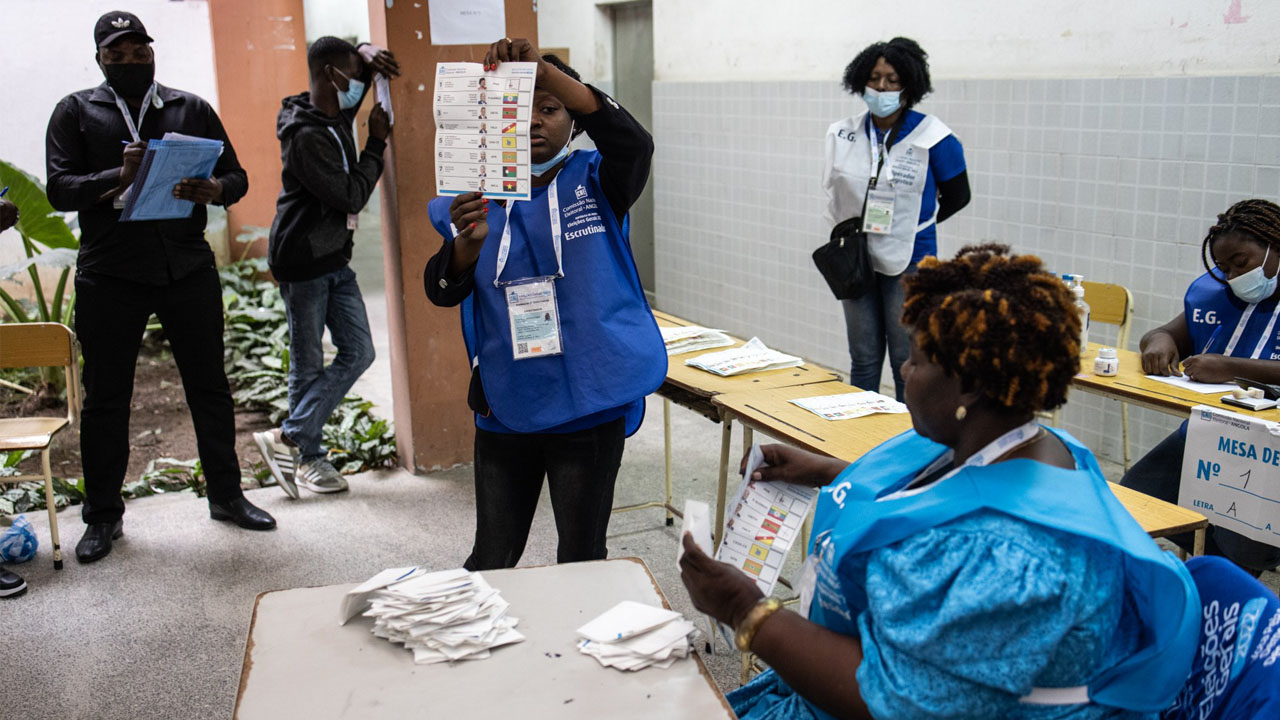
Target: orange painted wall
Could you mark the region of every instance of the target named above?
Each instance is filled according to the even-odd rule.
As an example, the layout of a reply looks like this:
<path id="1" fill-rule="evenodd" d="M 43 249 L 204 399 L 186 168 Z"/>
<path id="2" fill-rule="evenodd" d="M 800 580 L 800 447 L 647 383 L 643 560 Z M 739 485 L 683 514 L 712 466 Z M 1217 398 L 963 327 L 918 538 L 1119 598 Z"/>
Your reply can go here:
<path id="1" fill-rule="evenodd" d="M 439 249 L 442 239 L 429 223 L 426 204 L 434 195 L 434 124 L 432 116 L 432 91 L 437 61 L 481 61 L 488 46 L 431 46 L 427 3 L 369 0 L 371 41 L 389 48 L 399 59 L 404 75 L 390 84 L 395 122 L 382 183 L 384 254 L 397 439 L 401 463 L 410 470 L 429 470 L 471 460 L 475 421 L 465 402 L 470 374 L 456 308 L 438 308 L 430 304 L 424 293 L 423 276 L 427 260 Z M 507 37 L 527 37 L 537 43 L 537 18 L 530 0 L 505 0 Z"/>
<path id="2" fill-rule="evenodd" d="M 280 147 L 275 134 L 276 118 L 282 97 L 307 90 L 306 43 L 302 0 L 217 0 L 209 4 L 219 102 L 219 115 L 249 179 L 249 193 L 229 209 L 228 216 L 232 257 L 237 257 L 242 248 L 233 241 L 245 226 L 270 227 L 281 185 Z M 266 255 L 266 238 L 255 244 L 252 255 Z"/>

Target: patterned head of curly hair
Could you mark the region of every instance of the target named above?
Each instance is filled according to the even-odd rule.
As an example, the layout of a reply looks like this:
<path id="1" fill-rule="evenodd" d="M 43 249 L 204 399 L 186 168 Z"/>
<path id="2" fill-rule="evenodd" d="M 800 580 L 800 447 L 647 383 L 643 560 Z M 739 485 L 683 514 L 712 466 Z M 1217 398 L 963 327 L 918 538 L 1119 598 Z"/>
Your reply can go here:
<path id="1" fill-rule="evenodd" d="M 1214 242 L 1225 235 L 1235 234 L 1244 236 L 1280 252 L 1280 207 L 1274 203 L 1263 199 L 1247 199 L 1234 204 L 1225 212 L 1217 215 L 1217 221 L 1209 230 L 1202 243 L 1202 260 L 1207 270 L 1212 270 L 1212 254 Z M 1213 274 L 1221 282 L 1226 282 L 1220 277 Z"/>
<path id="2" fill-rule="evenodd" d="M 1019 414 L 1054 409 L 1065 402 L 1069 384 L 1079 367 L 1080 319 L 1070 292 L 1059 278 L 1044 270 L 1038 256 L 1011 254 L 1007 245 L 987 244 L 963 248 L 952 261 L 924 258 L 916 274 L 906 278 L 903 323 L 913 331 L 919 349 L 950 376 L 960 378 L 965 391 L 979 391 L 994 405 Z"/>

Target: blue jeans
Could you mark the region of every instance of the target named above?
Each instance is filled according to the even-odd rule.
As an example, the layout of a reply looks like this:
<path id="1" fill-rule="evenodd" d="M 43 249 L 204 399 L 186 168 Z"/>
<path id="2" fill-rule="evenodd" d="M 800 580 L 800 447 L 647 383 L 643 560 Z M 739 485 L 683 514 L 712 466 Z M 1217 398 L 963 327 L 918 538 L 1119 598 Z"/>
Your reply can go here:
<path id="1" fill-rule="evenodd" d="M 358 378 L 373 362 L 375 354 L 366 311 L 354 272 L 347 266 L 312 280 L 279 283 L 287 313 L 290 335 L 290 364 L 288 378 L 289 415 L 282 424 L 282 432 L 299 447 L 301 462 L 324 456 L 325 451 L 321 444 L 323 426 Z M 326 325 L 339 352 L 329 367 L 324 366 L 322 339 Z"/>
<path id="2" fill-rule="evenodd" d="M 901 365 L 906 361 L 910 351 L 910 334 L 901 321 L 904 298 L 903 276 L 914 273 L 916 267 L 913 262 L 901 275 L 889 276 L 876 273 L 876 286 L 859 298 L 842 302 L 846 323 L 847 336 L 851 360 L 850 384 L 864 390 L 879 392 L 884 359 L 887 346 L 894 381 L 896 400 L 903 400 L 903 381 L 901 375 Z"/>

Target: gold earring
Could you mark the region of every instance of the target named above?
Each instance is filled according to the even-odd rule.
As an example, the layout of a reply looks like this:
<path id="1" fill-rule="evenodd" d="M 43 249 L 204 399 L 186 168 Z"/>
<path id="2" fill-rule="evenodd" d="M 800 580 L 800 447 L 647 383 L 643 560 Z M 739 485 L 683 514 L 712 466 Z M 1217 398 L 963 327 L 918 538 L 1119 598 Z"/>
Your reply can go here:
<path id="1" fill-rule="evenodd" d="M 967 414 L 967 408 L 962 405 L 957 407 L 955 414 L 955 419 L 958 421 L 962 421 L 966 418 Z"/>

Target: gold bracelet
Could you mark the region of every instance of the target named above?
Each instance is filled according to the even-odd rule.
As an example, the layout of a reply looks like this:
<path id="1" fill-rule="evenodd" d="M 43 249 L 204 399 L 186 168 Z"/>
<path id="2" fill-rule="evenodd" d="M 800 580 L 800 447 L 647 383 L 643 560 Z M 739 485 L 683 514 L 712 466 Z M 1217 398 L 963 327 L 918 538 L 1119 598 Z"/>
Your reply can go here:
<path id="1" fill-rule="evenodd" d="M 760 626 L 766 618 L 782 608 L 782 603 L 777 598 L 769 597 L 760 600 L 753 606 L 735 632 L 735 644 L 740 651 L 745 652 L 749 651 L 753 640 Z"/>

